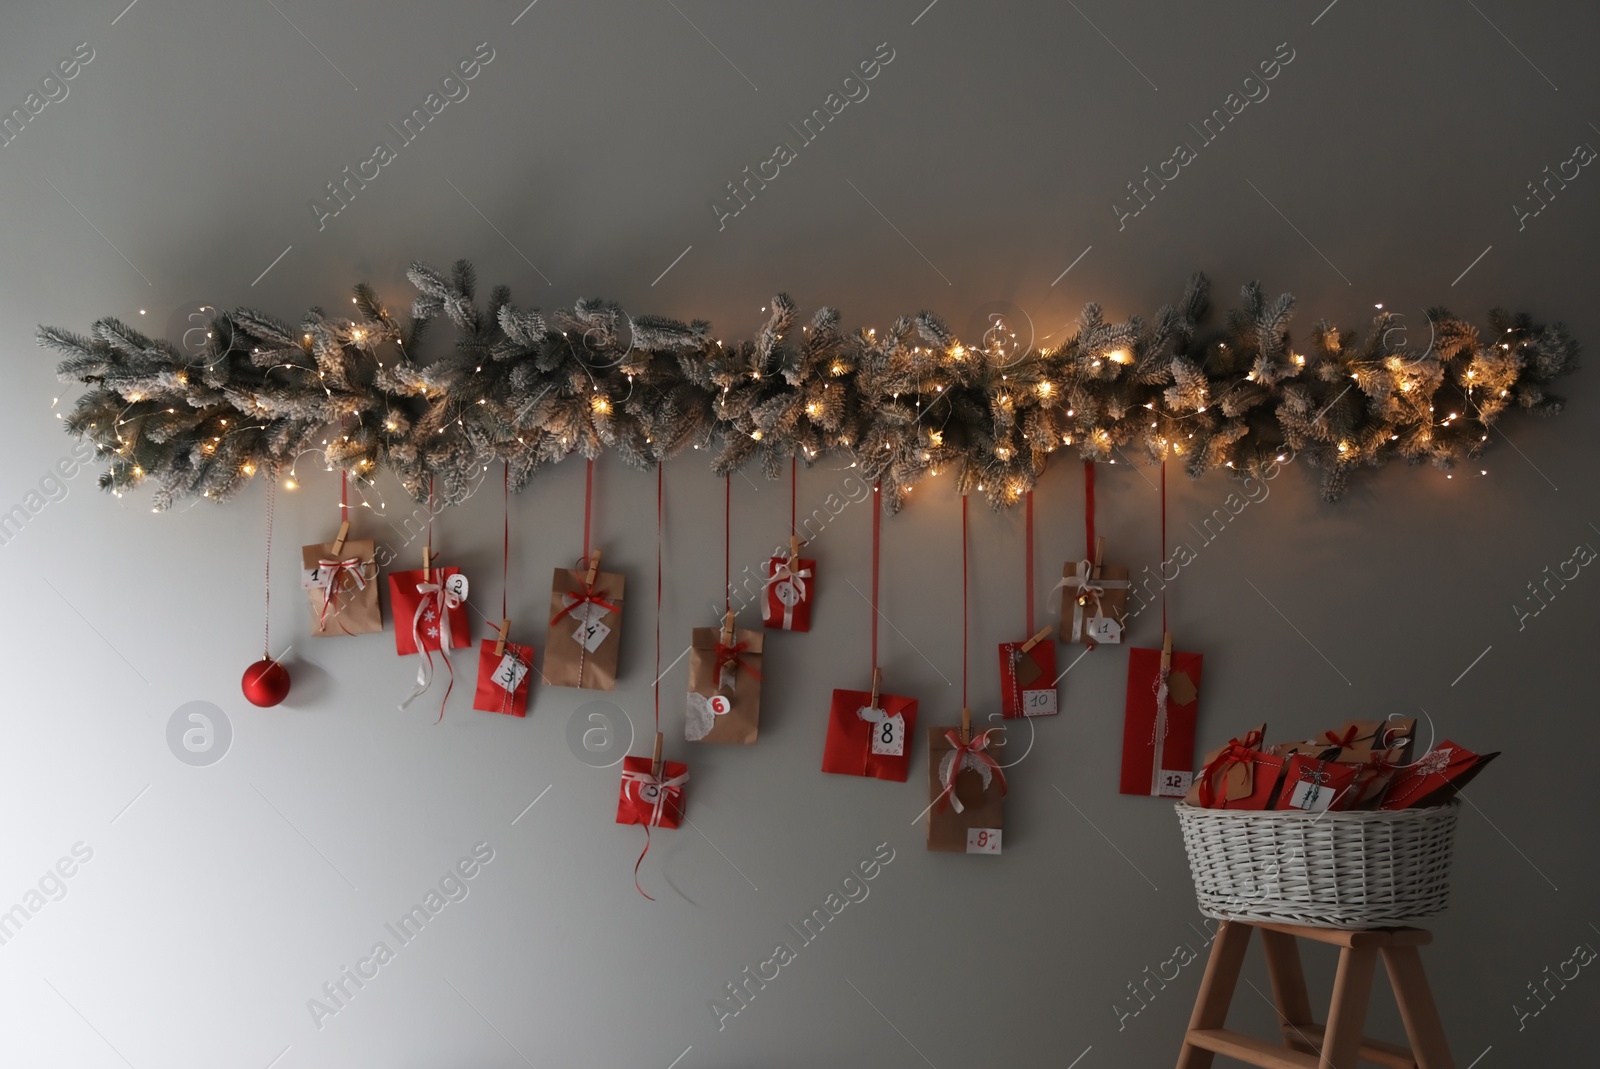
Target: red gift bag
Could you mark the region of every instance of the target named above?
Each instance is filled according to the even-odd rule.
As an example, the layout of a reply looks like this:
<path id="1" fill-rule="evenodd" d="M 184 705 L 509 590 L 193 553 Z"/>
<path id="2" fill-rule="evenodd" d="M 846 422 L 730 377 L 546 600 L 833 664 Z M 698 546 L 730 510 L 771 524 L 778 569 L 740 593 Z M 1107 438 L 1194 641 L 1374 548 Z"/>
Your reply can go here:
<path id="1" fill-rule="evenodd" d="M 915 730 L 918 704 L 917 699 L 885 694 L 878 695 L 878 709 L 871 709 L 871 692 L 835 689 L 832 697 L 822 767 L 823 772 L 860 776 L 905 782 L 909 773 L 912 734 Z"/>
<path id="2" fill-rule="evenodd" d="M 503 654 L 495 653 L 497 639 L 483 639 L 480 644 L 478 679 L 473 704 L 475 710 L 495 712 L 520 717 L 525 717 L 535 655 L 534 647 L 505 642 Z"/>
<path id="3" fill-rule="evenodd" d="M 623 766 L 616 823 L 669 828 L 679 827 L 684 815 L 683 783 L 688 779 L 687 766 L 681 762 L 663 761 L 660 778 L 651 775 L 652 758 L 644 756 L 628 756 L 623 759 Z"/>
<path id="4" fill-rule="evenodd" d="M 445 648 L 462 648 L 470 645 L 470 623 L 466 606 L 467 582 L 456 567 L 434 567 L 425 581 L 422 569 L 389 574 L 391 609 L 394 618 L 397 654 L 408 655 Z"/>
<path id="5" fill-rule="evenodd" d="M 815 567 L 815 560 L 794 558 L 795 567 L 791 568 L 789 556 L 775 555 L 768 560 L 764 577 L 762 605 L 764 627 L 802 632 L 809 631 Z"/>
<path id="6" fill-rule="evenodd" d="M 1016 643 L 999 644 L 1000 677 L 1002 689 L 1001 714 L 1004 719 L 1056 715 L 1059 711 L 1056 668 L 1055 642 L 1045 639 Z"/>
<path id="7" fill-rule="evenodd" d="M 1287 758 L 1259 751 L 1265 729 L 1263 724 L 1208 755 L 1202 769 L 1184 800 L 1190 804 L 1208 808 L 1266 810 L 1275 798 L 1277 786 L 1283 774 Z"/>
<path id="8" fill-rule="evenodd" d="M 1357 765 L 1341 764 L 1310 755 L 1296 754 L 1288 757 L 1282 784 L 1274 810 L 1300 809 L 1313 812 L 1347 810 L 1355 802 L 1356 794 L 1354 789 L 1359 769 Z"/>
<path id="9" fill-rule="evenodd" d="M 1164 797 L 1183 797 L 1189 791 L 1193 777 L 1194 742 L 1203 655 L 1172 651 L 1169 671 L 1163 680 L 1161 649 L 1134 648 L 1130 650 L 1120 784 L 1120 793 Z"/>

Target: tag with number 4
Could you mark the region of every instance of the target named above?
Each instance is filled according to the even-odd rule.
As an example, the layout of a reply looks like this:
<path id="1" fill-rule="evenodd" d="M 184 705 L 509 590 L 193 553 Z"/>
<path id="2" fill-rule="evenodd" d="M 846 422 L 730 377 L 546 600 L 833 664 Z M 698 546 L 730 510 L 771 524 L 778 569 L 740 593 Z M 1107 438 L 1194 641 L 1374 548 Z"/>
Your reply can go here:
<path id="1" fill-rule="evenodd" d="M 582 623 L 573 634 L 573 639 L 586 649 L 590 653 L 596 652 L 611 632 L 610 627 L 596 619 Z"/>
<path id="2" fill-rule="evenodd" d="M 873 725 L 873 732 L 870 753 L 889 756 L 903 756 L 905 751 L 906 730 L 903 716 L 899 714 L 885 716 L 883 710 L 863 706 L 858 712 L 858 716 Z"/>

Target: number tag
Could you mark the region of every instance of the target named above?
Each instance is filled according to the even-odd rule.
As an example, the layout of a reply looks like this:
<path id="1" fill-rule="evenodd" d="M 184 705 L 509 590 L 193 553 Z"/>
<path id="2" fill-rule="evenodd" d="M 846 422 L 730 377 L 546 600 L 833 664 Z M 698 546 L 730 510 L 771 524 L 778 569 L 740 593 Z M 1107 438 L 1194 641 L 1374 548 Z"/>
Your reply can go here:
<path id="1" fill-rule="evenodd" d="M 528 666 L 511 653 L 507 653 L 502 658 L 492 674 L 491 680 L 507 692 L 515 692 L 528 673 Z"/>
<path id="2" fill-rule="evenodd" d="M 647 804 L 654 804 L 660 795 L 661 789 L 657 784 L 648 782 L 640 785 L 639 790 L 640 799 Z"/>
<path id="3" fill-rule="evenodd" d="M 1053 687 L 1046 689 L 1023 689 L 1022 694 L 1022 712 L 1025 717 L 1056 715 L 1058 711 L 1058 692 Z"/>
<path id="4" fill-rule="evenodd" d="M 591 653 L 595 653 L 611 631 L 608 626 L 596 619 L 583 622 L 573 634 L 573 639 Z"/>
<path id="5" fill-rule="evenodd" d="M 1176 771 L 1163 769 L 1160 774 L 1157 797 L 1182 797 L 1187 794 L 1192 783 L 1193 772 L 1189 771 Z"/>
<path id="6" fill-rule="evenodd" d="M 327 587 L 327 578 L 321 574 L 321 566 L 308 569 L 302 569 L 302 589 L 321 589 Z"/>
<path id="7" fill-rule="evenodd" d="M 972 828 L 967 830 L 967 841 L 966 852 L 970 854 L 1000 854 L 1002 847 L 1002 829 Z"/>
<path id="8" fill-rule="evenodd" d="M 795 583 L 784 581 L 775 585 L 775 595 L 780 604 L 786 607 L 794 607 L 802 601 L 801 593 Z"/>
<path id="9" fill-rule="evenodd" d="M 1302 780 L 1296 784 L 1290 795 L 1290 807 L 1313 812 L 1327 811 L 1332 801 L 1334 793 L 1330 787 L 1316 783 Z"/>
<path id="10" fill-rule="evenodd" d="M 464 601 L 468 595 L 468 581 L 465 575 L 457 573 L 448 577 L 443 584 L 443 588 L 446 593 L 459 598 Z"/>
<path id="11" fill-rule="evenodd" d="M 1114 617 L 1102 616 L 1096 616 L 1089 619 L 1086 623 L 1086 633 L 1095 643 L 1120 644 L 1122 640 L 1122 627 Z"/>
<path id="12" fill-rule="evenodd" d="M 883 710 L 863 706 L 858 712 L 858 716 L 872 724 L 872 740 L 869 753 L 890 756 L 904 756 L 906 736 L 904 717 L 900 714 L 886 715 Z"/>

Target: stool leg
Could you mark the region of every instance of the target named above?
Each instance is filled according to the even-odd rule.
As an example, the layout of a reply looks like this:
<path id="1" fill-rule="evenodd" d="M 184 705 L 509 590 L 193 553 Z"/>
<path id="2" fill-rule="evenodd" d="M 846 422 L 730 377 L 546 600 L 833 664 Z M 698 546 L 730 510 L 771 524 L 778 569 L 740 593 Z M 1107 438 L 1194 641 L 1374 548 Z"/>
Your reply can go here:
<path id="1" fill-rule="evenodd" d="M 1419 1069 L 1452 1069 L 1454 1064 L 1417 947 L 1385 947 L 1382 954 L 1409 1042 Z"/>
<path id="2" fill-rule="evenodd" d="M 1261 933 L 1274 998 L 1286 1047 L 1310 1053 L 1318 1053 L 1315 1045 L 1303 1028 L 1314 1023 L 1297 943 L 1294 936 L 1262 928 Z"/>
<path id="3" fill-rule="evenodd" d="M 1223 921 L 1219 926 L 1199 989 L 1189 1025 L 1190 1030 L 1222 1028 L 1225 1023 L 1232 996 L 1240 973 L 1252 926 L 1246 923 Z M 1215 1053 L 1191 1045 L 1185 1040 L 1176 1069 L 1211 1069 Z"/>
<path id="4" fill-rule="evenodd" d="M 1371 947 L 1345 947 L 1340 953 L 1319 1069 L 1357 1069 L 1357 1061 L 1376 964 L 1377 950 Z"/>

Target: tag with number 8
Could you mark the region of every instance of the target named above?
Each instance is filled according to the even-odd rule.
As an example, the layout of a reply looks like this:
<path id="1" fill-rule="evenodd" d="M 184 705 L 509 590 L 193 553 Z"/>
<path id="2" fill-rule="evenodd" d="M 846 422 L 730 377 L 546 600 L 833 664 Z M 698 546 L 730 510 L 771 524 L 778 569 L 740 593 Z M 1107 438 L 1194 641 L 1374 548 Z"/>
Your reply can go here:
<path id="1" fill-rule="evenodd" d="M 903 756 L 905 751 L 906 730 L 903 715 L 897 714 L 885 717 L 883 710 L 864 707 L 858 711 L 858 716 L 872 724 L 873 731 L 870 753 L 889 756 Z"/>

